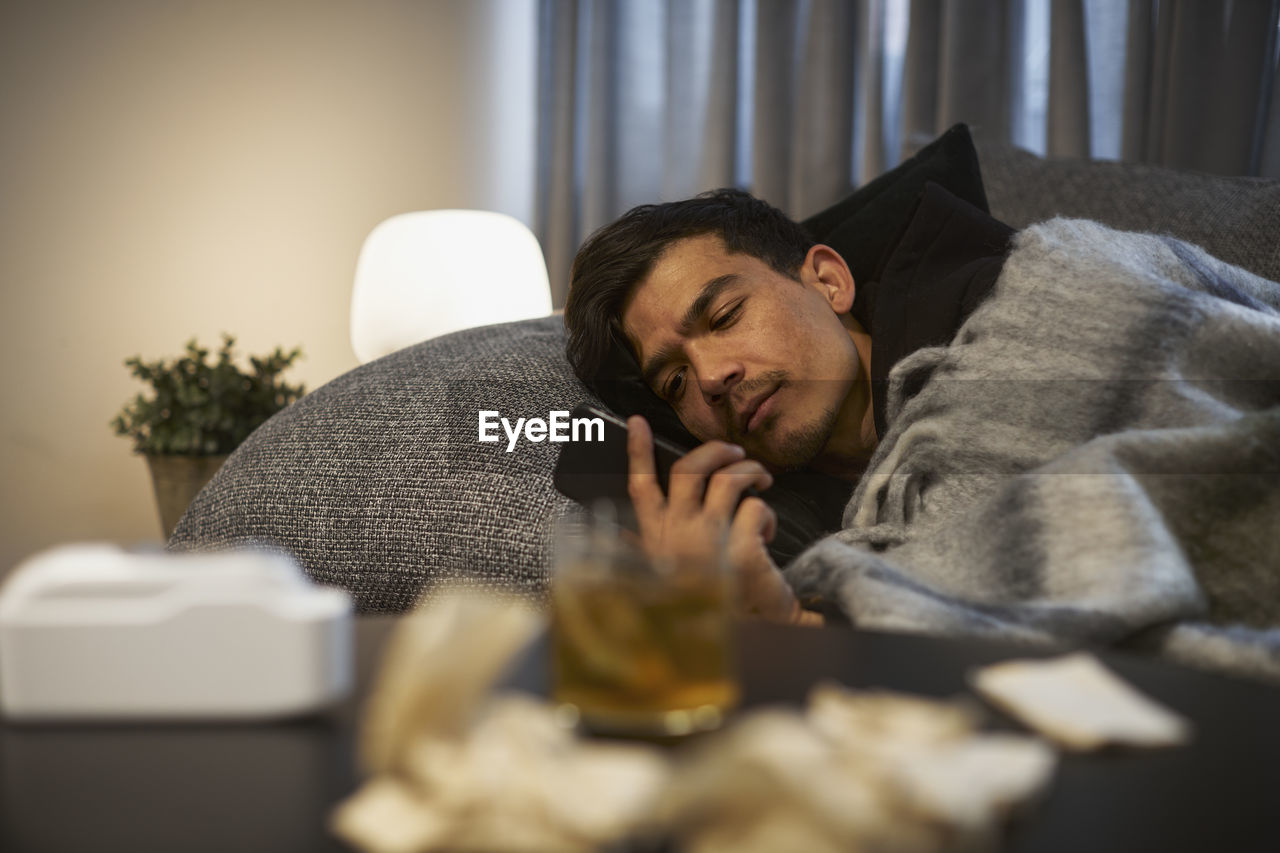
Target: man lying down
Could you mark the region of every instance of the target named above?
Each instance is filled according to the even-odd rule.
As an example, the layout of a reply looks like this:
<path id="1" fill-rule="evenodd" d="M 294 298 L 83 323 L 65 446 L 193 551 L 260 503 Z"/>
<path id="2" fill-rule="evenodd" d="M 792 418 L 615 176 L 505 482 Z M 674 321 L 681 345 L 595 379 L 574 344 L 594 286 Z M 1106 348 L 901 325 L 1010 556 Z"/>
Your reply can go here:
<path id="1" fill-rule="evenodd" d="M 613 407 L 632 416 L 629 482 L 645 548 L 653 553 L 702 554 L 725 535 L 746 611 L 797 624 L 842 617 L 861 627 L 1149 648 L 1189 663 L 1280 680 L 1280 287 L 1170 237 L 1118 232 L 1091 221 L 1057 219 L 1016 232 L 931 184 L 870 282 L 856 282 L 845 259 L 774 208 L 739 191 L 723 190 L 683 202 L 637 207 L 587 240 L 575 260 L 565 315 L 568 357 L 579 377 Z M 699 445 L 676 465 L 669 495 L 656 483 L 649 426 Z M 778 511 L 759 498 L 739 499 L 748 487 L 759 489 Z M 874 303 L 850 313 L 860 291 Z"/>

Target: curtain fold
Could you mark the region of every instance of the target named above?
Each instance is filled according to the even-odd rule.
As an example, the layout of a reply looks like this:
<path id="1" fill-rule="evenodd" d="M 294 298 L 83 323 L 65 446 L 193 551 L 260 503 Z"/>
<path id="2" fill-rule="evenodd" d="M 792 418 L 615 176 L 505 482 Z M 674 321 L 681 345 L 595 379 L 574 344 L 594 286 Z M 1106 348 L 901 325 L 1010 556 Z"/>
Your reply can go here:
<path id="1" fill-rule="evenodd" d="M 938 111 L 931 129 L 921 129 L 929 139 L 954 123 L 962 121 L 969 123 L 975 134 L 1004 139 L 1010 138 L 1011 49 L 1014 36 L 1009 25 L 1011 4 L 990 3 L 983 0 L 954 0 L 943 4 L 938 81 Z"/>
<path id="2" fill-rule="evenodd" d="M 1052 0 L 1050 22 L 1050 65 L 1046 138 L 1047 153 L 1051 156 L 1087 157 L 1090 153 L 1091 136 L 1090 115 L 1090 78 L 1086 51 L 1085 0 Z"/>
<path id="3" fill-rule="evenodd" d="M 737 0 L 714 0 L 710 2 L 677 3 L 667 8 L 665 69 L 666 123 L 662 154 L 666 167 L 660 181 L 662 198 L 682 197 L 705 187 L 733 185 L 739 156 L 738 126 L 739 122 L 738 72 L 740 61 L 740 38 L 720 38 L 720 34 L 739 30 L 739 5 Z"/>
<path id="4" fill-rule="evenodd" d="M 552 283 L 553 305 L 563 305 L 568 273 L 582 227 L 580 188 L 578 177 L 577 91 L 578 87 L 577 34 L 580 23 L 576 10 L 564 8 L 567 4 L 542 3 L 538 15 L 538 64 L 535 197 L 534 227 L 543 249 Z"/>
<path id="5" fill-rule="evenodd" d="M 870 143 L 870 161 L 879 170 L 885 162 L 883 123 L 878 118 L 884 107 L 882 66 L 871 61 L 879 49 L 874 36 L 883 4 L 872 0 L 808 0 L 804 2 L 757 0 L 754 19 L 751 157 L 750 189 L 795 216 L 807 215 L 841 198 L 856 184 Z"/>
<path id="6" fill-rule="evenodd" d="M 1159 163 L 1181 168 L 1197 168 L 1201 163 L 1221 165 L 1222 170 L 1243 174 L 1257 170 L 1253 133 L 1265 87 L 1272 75 L 1265 72 L 1266 56 L 1273 44 L 1277 22 L 1275 5 L 1264 2 L 1236 2 L 1222 5 L 1184 2 L 1173 4 L 1170 44 L 1157 46 L 1169 52 L 1169 84 L 1163 91 L 1166 98 Z M 1258 38 L 1258 34 L 1270 32 L 1271 39 Z"/>
<path id="7" fill-rule="evenodd" d="M 573 251 L 589 233 L 636 204 L 681 198 L 718 186 L 743 185 L 797 218 L 812 214 L 888 168 L 957 121 L 968 122 L 976 136 L 1021 144 L 1048 156 L 1111 157 L 1221 174 L 1280 175 L 1280 0 L 664 0 L 539 0 L 538 136 L 535 228 L 546 251 L 556 305 L 563 305 Z"/>

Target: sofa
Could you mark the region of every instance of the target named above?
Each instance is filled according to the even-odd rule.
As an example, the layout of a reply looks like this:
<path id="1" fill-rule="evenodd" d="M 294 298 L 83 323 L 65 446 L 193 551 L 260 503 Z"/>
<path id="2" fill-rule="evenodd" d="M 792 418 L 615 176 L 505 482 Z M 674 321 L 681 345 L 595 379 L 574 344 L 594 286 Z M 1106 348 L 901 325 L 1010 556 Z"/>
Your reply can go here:
<path id="1" fill-rule="evenodd" d="M 288 552 L 315 581 L 349 589 L 361 612 L 401 612 L 450 583 L 513 594 L 536 605 L 545 601 L 553 558 L 554 534 L 558 521 L 581 510 L 551 485 L 560 444 L 523 442 L 508 452 L 506 441 L 478 442 L 478 412 L 495 411 L 508 419 L 542 417 L 593 398 L 564 360 L 562 320 L 554 316 L 467 330 L 417 344 L 357 368 L 315 390 L 262 425 L 234 453 L 186 511 L 169 543 L 172 550 L 257 546 Z M 968 156 L 981 171 L 976 192 L 994 216 L 1017 229 L 1056 216 L 1090 218 L 1121 229 L 1167 233 L 1202 246 L 1214 255 L 1270 279 L 1280 279 L 1280 181 L 1183 173 L 1150 166 L 1098 161 L 1045 160 L 1021 149 L 979 141 Z M 875 183 L 883 199 L 912 165 L 910 161 Z"/>

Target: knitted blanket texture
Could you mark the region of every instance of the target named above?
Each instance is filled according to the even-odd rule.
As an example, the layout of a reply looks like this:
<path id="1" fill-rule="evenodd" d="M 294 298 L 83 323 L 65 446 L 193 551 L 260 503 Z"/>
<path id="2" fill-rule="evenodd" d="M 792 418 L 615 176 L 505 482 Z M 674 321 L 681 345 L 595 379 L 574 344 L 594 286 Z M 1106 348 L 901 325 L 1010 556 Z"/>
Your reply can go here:
<path id="1" fill-rule="evenodd" d="M 1021 231 L 990 297 L 963 325 L 949 346 L 919 350 L 890 373 L 889 428 L 844 513 L 844 529 L 813 546 L 785 569 L 800 598 L 833 600 L 858 627 L 1077 644 L 1121 644 L 1152 649 L 1185 663 L 1280 681 L 1280 285 L 1217 260 L 1198 248 L 1170 237 L 1114 231 L 1091 221 L 1058 219 Z"/>

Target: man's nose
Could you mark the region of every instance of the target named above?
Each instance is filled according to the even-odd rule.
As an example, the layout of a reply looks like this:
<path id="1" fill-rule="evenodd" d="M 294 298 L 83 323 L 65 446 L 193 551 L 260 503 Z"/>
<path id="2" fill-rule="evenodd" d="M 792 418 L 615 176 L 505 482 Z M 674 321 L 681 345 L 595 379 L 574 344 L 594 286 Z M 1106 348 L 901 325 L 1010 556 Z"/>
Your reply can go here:
<path id="1" fill-rule="evenodd" d="M 715 405 L 722 402 L 732 387 L 743 378 L 743 368 L 740 361 L 721 353 L 703 351 L 691 353 L 691 361 L 705 402 L 709 405 Z"/>

